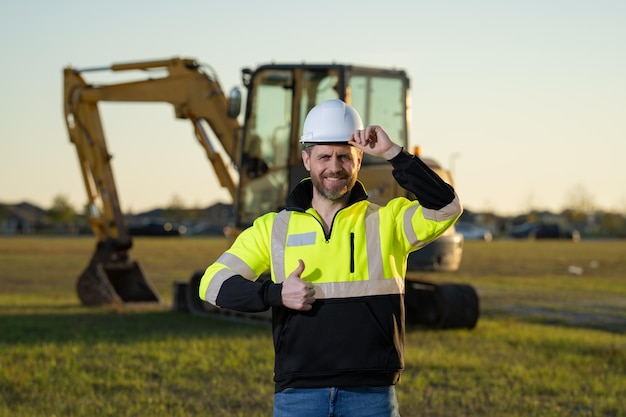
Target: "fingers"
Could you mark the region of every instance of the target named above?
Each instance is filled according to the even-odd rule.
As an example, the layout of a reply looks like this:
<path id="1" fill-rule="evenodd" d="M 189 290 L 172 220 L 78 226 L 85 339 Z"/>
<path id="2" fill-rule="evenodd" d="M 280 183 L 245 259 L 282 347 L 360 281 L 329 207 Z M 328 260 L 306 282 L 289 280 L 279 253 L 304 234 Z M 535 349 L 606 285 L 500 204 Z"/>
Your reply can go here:
<path id="1" fill-rule="evenodd" d="M 316 292 L 313 284 L 307 282 L 306 289 L 306 298 L 311 298 L 312 300 L 311 302 L 315 300 L 314 296 Z"/>
<path id="2" fill-rule="evenodd" d="M 377 126 L 368 126 L 364 129 L 353 132 L 352 136 L 349 141 L 349 143 L 359 148 L 363 149 L 367 147 L 371 148 L 375 147 L 378 140 L 378 134 L 377 134 L 379 127 Z"/>
<path id="3" fill-rule="evenodd" d="M 358 130 L 353 133 L 349 141 L 349 144 L 358 148 L 370 155 L 382 157 L 389 160 L 398 154 L 402 150 L 401 146 L 394 143 L 382 127 L 375 125 L 371 125 L 362 130 Z"/>
<path id="4" fill-rule="evenodd" d="M 312 304 L 316 301 L 315 294 L 316 292 L 313 283 L 303 281 L 304 284 L 305 282 L 305 287 L 306 291 L 302 304 L 302 310 L 307 311 L 312 309 Z"/>
<path id="5" fill-rule="evenodd" d="M 301 304 L 297 310 L 304 311 L 309 311 L 313 308 L 313 304 L 316 300 L 314 296 L 312 295 L 311 295 L 304 298 Z M 314 293 L 314 289 L 312 293 L 313 295 Z"/>
<path id="6" fill-rule="evenodd" d="M 353 133 L 348 143 L 368 153 L 376 155 L 385 151 L 392 143 L 389 137 L 381 127 L 376 125 L 371 125 L 362 130 L 358 130 Z"/>

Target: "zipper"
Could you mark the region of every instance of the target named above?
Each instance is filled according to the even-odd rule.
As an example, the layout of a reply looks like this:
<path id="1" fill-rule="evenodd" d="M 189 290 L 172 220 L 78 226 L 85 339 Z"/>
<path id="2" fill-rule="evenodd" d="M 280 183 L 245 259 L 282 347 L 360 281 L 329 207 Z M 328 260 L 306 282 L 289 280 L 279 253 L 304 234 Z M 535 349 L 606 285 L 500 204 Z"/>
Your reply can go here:
<path id="1" fill-rule="evenodd" d="M 352 231 L 350 234 L 350 273 L 354 273 L 355 269 L 354 248 L 354 234 Z"/>
<path id="2" fill-rule="evenodd" d="M 354 232 L 350 232 L 350 273 L 355 273 L 355 257 L 354 253 L 355 249 L 355 239 Z M 324 233 L 325 239 L 325 243 L 329 243 L 331 233 L 333 224 L 336 217 L 339 212 L 338 211 L 333 219 L 328 234 L 325 233 L 323 225 L 321 221 L 315 216 L 309 213 L 307 213 L 317 221 L 321 228 Z M 340 209 L 340 211 L 344 209 Z"/>
<path id="3" fill-rule="evenodd" d="M 314 215 L 313 214 L 304 212 L 304 214 L 306 214 L 312 217 L 319 225 L 325 238 L 325 243 L 329 243 L 330 237 L 330 232 L 332 229 L 332 225 L 331 227 L 328 234 L 326 234 L 322 221 L 320 220 Z"/>

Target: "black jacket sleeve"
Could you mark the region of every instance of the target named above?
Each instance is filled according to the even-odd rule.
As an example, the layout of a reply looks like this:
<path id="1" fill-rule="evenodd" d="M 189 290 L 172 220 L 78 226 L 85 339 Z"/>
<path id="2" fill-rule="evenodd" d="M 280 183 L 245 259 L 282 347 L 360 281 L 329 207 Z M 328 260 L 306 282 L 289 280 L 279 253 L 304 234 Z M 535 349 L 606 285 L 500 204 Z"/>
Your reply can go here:
<path id="1" fill-rule="evenodd" d="M 444 207 L 453 201 L 455 197 L 455 193 L 453 187 L 447 183 L 429 167 L 418 157 L 410 154 L 403 150 L 400 153 L 389 161 L 393 165 L 393 170 L 392 174 L 400 186 L 414 194 L 422 206 L 431 209 L 438 210 Z"/>
<path id="2" fill-rule="evenodd" d="M 269 280 L 261 282 L 248 280 L 239 275 L 235 275 L 224 282 L 221 287 L 216 302 L 219 307 L 244 312 L 260 312 L 268 310 L 271 306 L 282 306 L 282 300 L 281 296 L 282 284 L 276 284 Z"/>

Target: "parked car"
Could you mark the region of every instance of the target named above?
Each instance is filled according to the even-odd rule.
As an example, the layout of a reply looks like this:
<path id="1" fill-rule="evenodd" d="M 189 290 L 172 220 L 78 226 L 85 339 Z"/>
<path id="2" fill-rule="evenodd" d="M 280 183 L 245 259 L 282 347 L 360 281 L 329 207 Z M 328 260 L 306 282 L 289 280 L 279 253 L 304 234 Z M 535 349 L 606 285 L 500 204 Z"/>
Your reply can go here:
<path id="1" fill-rule="evenodd" d="M 511 231 L 511 236 L 517 238 L 540 239 L 566 239 L 571 240 L 574 242 L 579 242 L 581 238 L 579 230 L 572 229 L 556 223 L 545 223 L 541 224 L 537 223 L 525 223 L 515 227 Z"/>
<path id="2" fill-rule="evenodd" d="M 511 228 L 509 233 L 511 237 L 516 238 L 529 238 L 529 237 L 539 225 L 535 223 L 526 222 L 521 224 L 515 225 Z"/>
<path id="3" fill-rule="evenodd" d="M 185 234 L 186 230 L 185 226 L 177 226 L 167 222 L 156 222 L 152 221 L 152 222 L 130 225 L 129 228 L 129 232 L 131 236 L 180 236 Z"/>
<path id="4" fill-rule="evenodd" d="M 532 232 L 530 237 L 536 239 L 568 239 L 574 242 L 580 242 L 580 235 L 579 231 L 567 228 L 557 224 L 542 224 Z"/>
<path id="5" fill-rule="evenodd" d="M 455 224 L 455 228 L 458 233 L 462 234 L 465 240 L 480 240 L 489 242 L 493 240 L 493 234 L 489 229 L 470 222 L 458 222 Z"/>

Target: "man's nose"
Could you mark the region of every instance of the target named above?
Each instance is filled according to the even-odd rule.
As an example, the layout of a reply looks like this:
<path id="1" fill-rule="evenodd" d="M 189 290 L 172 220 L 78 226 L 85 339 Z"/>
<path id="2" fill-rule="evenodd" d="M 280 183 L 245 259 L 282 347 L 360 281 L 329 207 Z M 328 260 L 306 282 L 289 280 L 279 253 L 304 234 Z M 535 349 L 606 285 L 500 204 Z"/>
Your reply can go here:
<path id="1" fill-rule="evenodd" d="M 340 170 L 343 168 L 340 157 L 335 156 L 331 158 L 331 168 L 336 171 Z"/>

